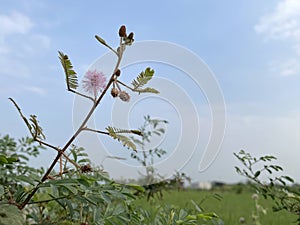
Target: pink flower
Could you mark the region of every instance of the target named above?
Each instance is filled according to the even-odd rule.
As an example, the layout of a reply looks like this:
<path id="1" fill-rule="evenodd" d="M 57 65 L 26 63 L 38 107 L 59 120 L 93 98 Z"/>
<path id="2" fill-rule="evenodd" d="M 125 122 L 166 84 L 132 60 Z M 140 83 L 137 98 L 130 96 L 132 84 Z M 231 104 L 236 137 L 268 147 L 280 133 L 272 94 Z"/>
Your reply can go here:
<path id="1" fill-rule="evenodd" d="M 106 86 L 106 79 L 105 75 L 101 72 L 96 71 L 98 70 L 92 70 L 94 71 L 88 70 L 90 71 L 87 71 L 82 82 L 83 84 L 83 88 L 88 92 L 94 95 L 96 99 L 98 92 L 101 92 Z"/>

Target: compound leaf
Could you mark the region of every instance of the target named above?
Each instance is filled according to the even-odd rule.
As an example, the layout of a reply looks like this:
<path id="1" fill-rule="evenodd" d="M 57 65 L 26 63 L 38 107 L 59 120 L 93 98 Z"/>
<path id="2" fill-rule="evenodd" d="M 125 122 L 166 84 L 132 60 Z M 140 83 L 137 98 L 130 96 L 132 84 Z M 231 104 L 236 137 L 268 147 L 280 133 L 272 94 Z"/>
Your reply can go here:
<path id="1" fill-rule="evenodd" d="M 149 67 L 148 67 L 144 70 L 146 71 L 142 71 L 135 80 L 132 81 L 133 89 L 131 90 L 140 93 L 147 93 L 145 92 L 154 93 L 159 93 L 156 89 L 148 87 L 146 88 L 142 88 L 143 86 L 149 82 L 152 78 L 154 74 L 154 70 Z"/>
<path id="2" fill-rule="evenodd" d="M 106 129 L 108 132 L 109 136 L 113 137 L 112 138 L 117 140 L 123 144 L 123 146 L 127 146 L 126 147 L 134 150 L 135 152 L 137 149 L 135 145 L 130 138 L 124 135 L 119 134 L 122 133 L 133 133 L 137 134 L 137 131 L 135 130 L 126 130 L 112 127 L 108 126 Z"/>
<path id="3" fill-rule="evenodd" d="M 59 58 L 62 65 L 63 66 L 66 78 L 67 88 L 68 90 L 75 89 L 78 87 L 78 80 L 77 73 L 73 70 L 73 66 L 68 56 L 65 54 L 59 51 Z"/>

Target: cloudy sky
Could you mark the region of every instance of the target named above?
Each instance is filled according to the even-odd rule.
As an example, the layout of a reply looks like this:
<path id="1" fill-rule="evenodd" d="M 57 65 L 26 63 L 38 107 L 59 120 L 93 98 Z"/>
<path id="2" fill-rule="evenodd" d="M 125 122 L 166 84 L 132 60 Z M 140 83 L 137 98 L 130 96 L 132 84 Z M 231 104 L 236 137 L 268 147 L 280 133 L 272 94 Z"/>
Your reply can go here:
<path id="1" fill-rule="evenodd" d="M 203 151 L 198 149 L 184 169 L 193 179 L 212 180 L 219 180 L 234 182 L 243 179 L 234 173 L 234 167 L 238 162 L 233 158 L 233 153 L 243 149 L 257 155 L 271 154 L 277 156 L 286 173 L 300 181 L 299 169 L 300 149 L 300 91 L 298 87 L 300 83 L 300 0 L 241 1 L 237 0 L 219 1 L 198 1 L 194 0 L 182 1 L 150 1 L 143 3 L 139 1 L 124 2 L 112 1 L 91 1 L 77 2 L 71 1 L 1 0 L 0 15 L 0 135 L 9 134 L 14 137 L 29 135 L 8 97 L 12 97 L 19 103 L 25 115 L 36 114 L 44 128 L 48 141 L 60 147 L 72 135 L 73 129 L 72 119 L 74 96 L 66 91 L 63 74 L 57 56 L 57 51 L 62 50 L 69 55 L 80 77 L 95 60 L 107 52 L 93 37 L 98 34 L 114 47 L 118 44 L 117 30 L 122 23 L 135 32 L 136 41 L 152 40 L 165 41 L 177 44 L 191 50 L 203 60 L 214 74 L 224 96 L 226 107 L 226 127 L 224 139 L 218 156 L 208 169 L 201 173 L 197 170 Z M 205 127 L 205 112 L 200 112 L 206 110 L 205 101 L 199 101 L 199 97 L 190 92 L 186 80 L 182 86 L 200 109 L 198 117 L 200 126 Z M 39 161 L 47 165 L 54 154 L 49 150 Z M 152 107 L 147 107 L 145 101 L 141 106 L 146 110 L 138 113 L 151 114 Z M 169 124 L 176 129 L 176 119 L 172 119 L 172 111 Z M 178 84 L 182 81 L 175 76 L 171 79 Z M 170 108 L 162 108 L 166 118 Z M 164 72 L 168 70 L 162 66 L 156 70 Z M 155 117 L 160 114 L 154 110 Z M 185 117 L 188 113 L 179 116 Z"/>

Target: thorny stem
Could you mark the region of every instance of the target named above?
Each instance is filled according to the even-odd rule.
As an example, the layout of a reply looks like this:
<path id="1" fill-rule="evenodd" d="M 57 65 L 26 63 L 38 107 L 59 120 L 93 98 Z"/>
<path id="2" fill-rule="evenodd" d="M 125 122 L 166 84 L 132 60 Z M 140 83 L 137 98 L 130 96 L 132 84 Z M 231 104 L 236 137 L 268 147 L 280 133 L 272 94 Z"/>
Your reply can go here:
<path id="1" fill-rule="evenodd" d="M 120 44 L 119 49 L 117 53 L 118 59 L 113 72 L 108 83 L 107 84 L 105 88 L 97 100 L 98 101 L 94 101 L 94 103 L 92 107 L 84 120 L 80 126 L 77 130 L 61 150 L 62 151 L 58 151 L 58 153 L 56 157 L 42 178 L 41 181 L 32 191 L 27 197 L 22 204 L 19 205 L 19 209 L 23 209 L 28 203 L 39 188 L 39 185 L 45 181 L 46 180 L 61 156 L 73 142 L 75 140 L 82 130 L 84 130 L 88 121 L 92 115 L 102 99 L 111 85 L 115 79 L 115 74 L 119 67 L 122 59 L 123 53 L 125 49 L 125 44 L 122 43 L 122 38 L 120 38 Z"/>
<path id="2" fill-rule="evenodd" d="M 57 151 L 57 152 L 61 152 L 61 154 L 65 157 L 67 161 L 68 161 L 72 164 L 77 168 L 81 168 L 80 167 L 76 162 L 69 158 L 69 156 L 64 153 L 66 152 L 62 152 L 63 151 L 59 148 L 52 145 L 41 140 L 37 138 L 34 138 L 34 141 L 38 142 L 39 144 L 44 145 Z"/>

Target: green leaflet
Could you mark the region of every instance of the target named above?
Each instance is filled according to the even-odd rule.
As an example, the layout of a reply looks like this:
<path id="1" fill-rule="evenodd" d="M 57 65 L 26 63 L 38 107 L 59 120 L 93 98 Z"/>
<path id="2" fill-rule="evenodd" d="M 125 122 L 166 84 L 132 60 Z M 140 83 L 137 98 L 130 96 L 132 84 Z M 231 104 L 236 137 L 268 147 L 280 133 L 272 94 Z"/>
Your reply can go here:
<path id="1" fill-rule="evenodd" d="M 0 164 L 8 164 L 8 160 L 7 160 L 6 156 L 2 155 L 0 155 Z"/>
<path id="2" fill-rule="evenodd" d="M 143 93 L 150 93 L 159 94 L 159 91 L 153 88 L 147 87 L 148 88 L 140 89 L 134 89 L 133 91 L 140 93 L 138 94 Z"/>
<path id="3" fill-rule="evenodd" d="M 134 89 L 137 89 L 145 85 L 146 83 L 147 85 L 147 82 L 151 80 L 154 74 L 154 70 L 149 67 L 148 67 L 144 70 L 146 71 L 141 72 L 136 79 L 132 81 L 132 86 L 133 84 Z"/>
<path id="4" fill-rule="evenodd" d="M 42 140 L 46 139 L 45 138 L 45 135 L 43 133 L 43 129 L 39 126 L 38 122 L 37 117 L 36 115 L 30 115 L 29 122 L 28 120 L 23 114 L 21 111 L 20 107 L 17 104 L 12 98 L 9 98 L 9 100 L 11 100 L 19 112 L 19 113 L 29 130 L 33 138 L 34 139 L 38 138 Z"/>
<path id="5" fill-rule="evenodd" d="M 62 65 L 63 66 L 66 78 L 66 81 L 68 90 L 75 89 L 77 89 L 78 85 L 78 80 L 77 73 L 73 70 L 73 66 L 67 55 L 59 51 L 59 58 Z"/>
<path id="6" fill-rule="evenodd" d="M 0 224 L 3 225 L 21 225 L 25 224 L 23 215 L 21 210 L 17 210 L 19 209 L 17 207 L 12 205 L 0 204 Z"/>
<path id="7" fill-rule="evenodd" d="M 129 137 L 128 137 L 124 135 L 120 135 L 120 133 L 135 133 L 136 135 L 136 131 L 134 130 L 128 130 L 116 128 L 109 126 L 105 129 L 108 131 L 109 136 L 113 137 L 112 138 L 117 140 L 123 144 L 123 146 L 125 146 L 130 149 L 133 149 L 135 151 L 137 150 L 136 146 Z"/>
<path id="8" fill-rule="evenodd" d="M 156 89 L 148 87 L 144 88 L 140 88 L 142 87 L 149 82 L 152 78 L 154 74 L 154 70 L 149 67 L 148 67 L 144 70 L 146 71 L 142 71 L 135 80 L 132 81 L 133 89 L 133 91 L 140 93 L 154 93 L 158 94 L 160 92 L 156 90 Z"/>
<path id="9" fill-rule="evenodd" d="M 34 130 L 31 130 L 31 132 L 33 136 L 34 139 L 39 138 L 43 140 L 45 139 L 45 135 L 43 133 L 43 129 L 39 126 L 37 118 L 38 117 L 34 115 L 30 115 L 30 119 L 29 119 L 31 122 L 31 128 Z"/>
<path id="10" fill-rule="evenodd" d="M 90 158 L 89 160 L 88 155 L 85 151 L 85 149 L 81 147 L 77 147 L 77 146 L 73 144 L 71 147 L 70 152 L 72 156 L 74 161 L 78 163 L 91 163 Z"/>

